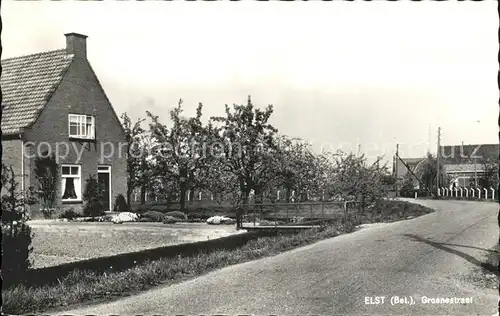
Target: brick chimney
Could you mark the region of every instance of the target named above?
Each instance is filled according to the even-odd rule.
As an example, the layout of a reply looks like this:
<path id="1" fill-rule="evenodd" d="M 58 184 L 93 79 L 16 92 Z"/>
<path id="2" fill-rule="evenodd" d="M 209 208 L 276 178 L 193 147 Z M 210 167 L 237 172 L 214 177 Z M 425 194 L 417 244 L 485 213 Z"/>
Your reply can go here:
<path id="1" fill-rule="evenodd" d="M 74 54 L 75 57 L 80 58 L 86 59 L 87 58 L 86 49 L 86 40 L 87 36 L 85 35 L 80 34 L 76 33 L 68 33 L 64 34 L 66 37 L 66 53 L 69 54 Z"/>

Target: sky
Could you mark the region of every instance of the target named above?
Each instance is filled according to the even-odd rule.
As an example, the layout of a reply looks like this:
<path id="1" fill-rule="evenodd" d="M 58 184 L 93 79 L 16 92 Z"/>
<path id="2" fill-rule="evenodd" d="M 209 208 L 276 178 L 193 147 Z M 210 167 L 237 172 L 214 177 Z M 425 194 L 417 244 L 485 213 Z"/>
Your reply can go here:
<path id="1" fill-rule="evenodd" d="M 147 109 L 167 122 L 169 112 L 182 97 L 186 115 L 193 115 L 199 102 L 204 103 L 204 116 L 224 115 L 224 104 L 244 104 L 250 94 L 255 106 L 265 108 L 269 103 L 275 107 L 271 122 L 280 133 L 309 140 L 316 150 L 362 150 L 371 160 L 381 154 L 391 159 L 399 142 L 401 157 L 422 157 L 427 151 L 436 152 L 437 128 L 442 127 L 442 145 L 489 143 L 498 143 L 498 90 L 497 85 L 498 19 L 495 1 L 469 2 L 388 2 L 384 1 L 366 2 L 259 2 L 251 1 L 229 2 L 130 2 L 100 1 L 42 2 L 5 0 L 1 6 L 3 58 L 65 48 L 64 33 L 75 32 L 87 35 L 87 56 L 117 113 L 127 112 L 133 118 L 144 117 Z"/>

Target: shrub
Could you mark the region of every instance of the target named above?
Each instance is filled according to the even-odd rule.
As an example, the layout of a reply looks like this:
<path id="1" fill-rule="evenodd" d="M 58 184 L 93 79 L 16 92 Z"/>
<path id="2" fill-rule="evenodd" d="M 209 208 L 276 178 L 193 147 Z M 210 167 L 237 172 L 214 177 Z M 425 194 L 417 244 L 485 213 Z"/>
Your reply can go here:
<path id="1" fill-rule="evenodd" d="M 34 162 L 35 166 L 34 170 L 34 174 L 38 184 L 37 193 L 42 208 L 41 210 L 45 218 L 51 218 L 54 210 L 54 206 L 57 195 L 58 172 L 59 168 L 53 153 L 52 155 L 45 157 L 37 157 Z"/>
<path id="2" fill-rule="evenodd" d="M 104 199 L 104 189 L 102 185 L 98 183 L 97 179 L 93 175 L 89 175 L 91 176 L 86 180 L 86 185 L 85 190 L 83 195 L 83 199 L 85 203 L 83 211 L 84 215 L 93 217 L 105 215 L 104 211 L 105 207 L 103 203 Z"/>
<path id="3" fill-rule="evenodd" d="M 187 221 L 188 220 L 188 216 L 184 213 L 180 211 L 172 211 L 164 214 L 165 216 L 169 216 L 183 221 Z"/>
<path id="4" fill-rule="evenodd" d="M 32 263 L 29 258 L 33 248 L 31 245 L 33 235 L 29 226 L 23 221 L 14 221 L 12 222 L 2 223 L 2 249 L 3 253 L 2 260 L 2 276 L 7 283 L 21 280 L 25 271 L 31 267 Z"/>
<path id="5" fill-rule="evenodd" d="M 41 210 L 42 214 L 45 219 L 49 219 L 53 217 L 52 216 L 55 210 L 54 208 L 44 208 L 42 209 Z"/>
<path id="6" fill-rule="evenodd" d="M 165 214 L 157 211 L 147 211 L 141 215 L 141 221 L 146 221 L 143 219 L 147 219 L 147 221 L 158 222 L 162 222 L 165 216 Z"/>
<path id="7" fill-rule="evenodd" d="M 2 276 L 5 283 L 9 283 L 21 280 L 24 272 L 31 267 L 31 262 L 29 258 L 32 248 L 31 244 L 33 235 L 30 228 L 26 223 L 28 218 L 25 206 L 34 204 L 35 200 L 32 197 L 34 193 L 31 187 L 23 196 L 20 192 L 19 187 L 19 183 L 16 179 L 13 169 L 2 164 L 2 171 L 1 178 L 2 192 L 6 192 L 1 196 L 2 218 L 2 247 L 3 252 L 1 270 Z"/>
<path id="8" fill-rule="evenodd" d="M 124 194 L 120 194 L 116 197 L 113 209 L 114 212 L 128 212 L 129 210 L 129 208 L 125 198 L 123 195 Z"/>
<path id="9" fill-rule="evenodd" d="M 63 213 L 59 215 L 59 218 L 63 218 L 71 220 L 78 217 L 81 217 L 81 213 L 80 215 L 79 213 L 74 211 L 74 209 L 69 209 L 63 212 Z"/>
<path id="10" fill-rule="evenodd" d="M 172 216 L 164 216 L 163 220 L 161 221 L 165 224 L 172 224 L 180 221 L 179 220 L 179 219 Z"/>

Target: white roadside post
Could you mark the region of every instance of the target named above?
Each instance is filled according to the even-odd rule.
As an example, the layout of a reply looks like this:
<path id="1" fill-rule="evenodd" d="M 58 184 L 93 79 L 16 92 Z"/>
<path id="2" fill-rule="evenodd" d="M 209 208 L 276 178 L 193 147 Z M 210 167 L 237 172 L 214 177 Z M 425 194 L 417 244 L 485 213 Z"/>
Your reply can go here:
<path id="1" fill-rule="evenodd" d="M 441 196 L 440 192 L 440 188 L 437 188 L 437 195 L 438 197 Z"/>
<path id="2" fill-rule="evenodd" d="M 202 199 L 202 192 L 200 191 L 198 195 L 199 196 L 198 200 L 201 201 Z"/>
<path id="3" fill-rule="evenodd" d="M 455 187 L 454 192 L 455 190 L 455 196 L 453 197 L 457 198 L 458 196 L 458 188 Z"/>
<path id="4" fill-rule="evenodd" d="M 211 194 L 211 201 L 215 200 L 214 199 L 214 196 L 212 192 Z"/>
<path id="5" fill-rule="evenodd" d="M 495 198 L 495 192 L 494 188 L 491 188 L 492 194 L 492 200 L 496 199 Z"/>
<path id="6" fill-rule="evenodd" d="M 418 193 L 416 191 L 415 194 L 414 198 L 417 199 L 418 195 Z"/>
<path id="7" fill-rule="evenodd" d="M 481 199 L 481 190 L 478 188 L 477 187 L 478 193 L 478 199 Z"/>
<path id="8" fill-rule="evenodd" d="M 483 189 L 485 193 L 484 198 L 486 201 L 488 198 L 488 190 L 485 188 Z"/>
<path id="9" fill-rule="evenodd" d="M 460 194 L 460 198 L 463 198 L 463 188 L 461 187 L 459 188 Z"/>
<path id="10" fill-rule="evenodd" d="M 468 190 L 469 192 L 468 188 L 464 188 L 465 190 L 465 197 L 468 198 Z"/>
<path id="11" fill-rule="evenodd" d="M 475 198 L 475 192 L 474 188 L 471 188 L 472 198 Z"/>

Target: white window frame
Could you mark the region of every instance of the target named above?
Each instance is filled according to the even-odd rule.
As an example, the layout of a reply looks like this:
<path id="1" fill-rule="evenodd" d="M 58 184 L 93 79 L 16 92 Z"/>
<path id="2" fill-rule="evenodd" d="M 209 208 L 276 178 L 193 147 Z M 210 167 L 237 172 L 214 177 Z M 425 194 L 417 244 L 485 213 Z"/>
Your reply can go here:
<path id="1" fill-rule="evenodd" d="M 68 134 L 70 138 L 87 139 L 95 139 L 95 116 L 90 115 L 74 114 L 68 114 Z M 76 121 L 78 133 L 74 134 L 71 133 L 71 123 Z M 90 117 L 91 123 L 90 132 L 87 128 L 87 121 Z"/>
<path id="2" fill-rule="evenodd" d="M 82 178 L 81 165 L 75 164 L 62 164 L 61 167 L 61 200 L 64 202 L 81 202 L 82 200 Z M 72 178 L 76 180 L 74 180 L 75 192 L 78 198 L 74 199 L 64 199 L 62 198 L 64 195 L 66 183 L 66 179 L 69 179 L 67 178 Z M 64 174 L 63 171 L 65 167 L 69 167 L 70 169 L 70 174 Z M 71 174 L 71 168 L 75 168 L 76 167 L 78 171 L 75 175 Z"/>

